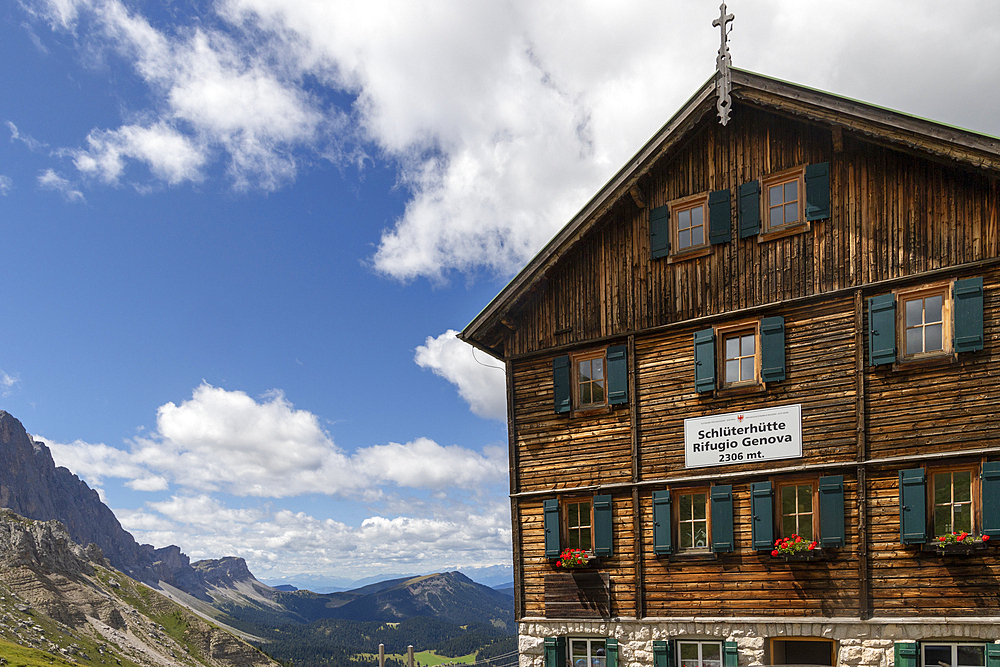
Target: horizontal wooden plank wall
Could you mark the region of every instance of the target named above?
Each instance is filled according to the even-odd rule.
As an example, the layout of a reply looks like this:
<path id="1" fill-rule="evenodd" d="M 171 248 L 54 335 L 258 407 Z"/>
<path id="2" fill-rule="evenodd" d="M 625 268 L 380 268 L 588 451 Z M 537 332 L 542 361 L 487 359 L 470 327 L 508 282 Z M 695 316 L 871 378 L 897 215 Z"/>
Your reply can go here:
<path id="1" fill-rule="evenodd" d="M 857 458 L 854 311 L 853 298 L 847 296 L 819 304 L 767 311 L 767 315 L 782 315 L 785 319 L 786 380 L 768 384 L 767 393 L 709 395 L 697 393 L 694 388 L 693 329 L 678 329 L 652 336 L 635 336 L 641 418 L 641 475 L 643 480 L 668 478 L 677 474 L 692 474 L 684 466 L 683 419 L 705 415 L 793 404 L 802 404 L 803 459 L 789 463 L 824 463 L 834 461 L 853 461 Z M 721 472 L 772 468 L 781 462 L 768 461 L 715 468 Z"/>
<path id="2" fill-rule="evenodd" d="M 960 354 L 956 360 L 946 359 L 925 364 L 897 364 L 866 368 L 867 402 L 867 439 L 871 458 L 993 447 L 1000 441 L 1000 422 L 995 418 L 1000 401 L 1000 384 L 997 379 L 1000 368 L 1000 269 L 992 269 L 968 273 L 962 277 L 981 276 L 984 281 L 984 350 Z"/>
<path id="3" fill-rule="evenodd" d="M 900 544 L 899 521 L 898 472 L 895 468 L 869 472 L 870 562 L 870 585 L 874 616 L 993 616 L 1000 610 L 1000 558 L 996 557 L 1000 548 L 992 547 L 989 557 L 967 556 L 945 558 L 923 552 L 920 545 L 905 546 Z"/>
<path id="4" fill-rule="evenodd" d="M 617 494 L 613 496 L 613 555 L 600 560 L 599 571 L 610 576 L 611 616 L 636 616 L 636 608 L 634 531 L 633 527 L 631 495 Z M 522 538 L 524 542 L 522 549 L 525 587 L 524 595 L 526 616 L 545 616 L 545 576 L 563 571 L 555 568 L 554 562 L 544 556 L 544 523 L 542 499 L 531 498 L 520 501 Z"/>
<path id="5" fill-rule="evenodd" d="M 735 553 L 691 560 L 654 556 L 652 540 L 652 502 L 651 491 L 642 495 L 643 551 L 647 616 L 658 617 L 701 615 L 716 616 L 779 616 L 793 614 L 828 616 L 857 615 L 860 605 L 857 553 L 857 526 L 856 477 L 845 474 L 846 546 L 831 551 L 832 559 L 823 561 L 789 562 L 771 556 L 769 551 L 758 552 L 752 549 L 750 483 L 733 485 L 733 502 Z M 766 481 L 767 476 L 752 481 Z"/>
<path id="6" fill-rule="evenodd" d="M 748 108 L 725 127 L 707 118 L 686 145 L 642 179 L 648 206 L 642 210 L 629 198 L 622 198 L 592 230 L 588 239 L 569 252 L 511 319 L 512 330 L 504 343 L 505 355 L 516 356 L 557 345 L 577 343 L 681 321 L 884 280 L 1000 256 L 997 183 L 965 169 L 924 160 L 846 135 L 842 150 L 834 153 L 830 129 L 791 121 L 767 112 Z M 738 185 L 784 169 L 824 161 L 831 163 L 831 219 L 814 223 L 810 232 L 773 240 L 739 239 L 735 230 Z M 648 210 L 679 197 L 728 187 L 732 200 L 734 240 L 714 248 L 709 256 L 676 263 L 648 258 Z"/>
<path id="7" fill-rule="evenodd" d="M 514 362 L 516 443 L 518 450 L 520 490 L 527 491 L 626 482 L 630 481 L 632 452 L 629 408 L 625 407 L 588 415 L 556 415 L 554 405 L 551 356 Z"/>

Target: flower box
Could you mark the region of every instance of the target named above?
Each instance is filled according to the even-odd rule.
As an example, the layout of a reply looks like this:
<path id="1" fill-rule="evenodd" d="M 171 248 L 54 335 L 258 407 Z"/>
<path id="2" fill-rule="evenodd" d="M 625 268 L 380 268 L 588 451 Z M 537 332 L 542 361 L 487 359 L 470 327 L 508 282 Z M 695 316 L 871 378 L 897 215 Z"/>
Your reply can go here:
<path id="1" fill-rule="evenodd" d="M 597 559 L 593 554 L 580 549 L 565 549 L 558 558 L 552 563 L 557 570 L 564 571 L 569 571 L 585 569 L 589 569 L 593 563 L 596 563 Z"/>
<path id="2" fill-rule="evenodd" d="M 801 561 L 809 561 L 824 560 L 826 556 L 824 552 L 821 548 L 815 548 L 812 550 L 802 551 L 786 554 L 779 554 L 778 558 L 783 558 L 786 562 Z"/>
<path id="3" fill-rule="evenodd" d="M 932 554 L 940 556 L 965 556 L 984 555 L 991 549 L 987 544 L 980 542 L 969 544 L 958 543 L 941 545 L 930 543 L 925 545 L 923 551 Z"/>

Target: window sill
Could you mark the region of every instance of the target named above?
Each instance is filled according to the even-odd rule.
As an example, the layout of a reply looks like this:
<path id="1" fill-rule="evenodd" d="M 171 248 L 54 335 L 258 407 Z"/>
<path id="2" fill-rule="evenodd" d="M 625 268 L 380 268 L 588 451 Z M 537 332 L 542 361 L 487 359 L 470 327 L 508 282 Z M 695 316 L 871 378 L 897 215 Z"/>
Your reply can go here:
<path id="1" fill-rule="evenodd" d="M 599 406 L 580 408 L 574 409 L 571 414 L 575 417 L 582 417 L 595 416 L 609 414 L 612 412 L 612 407 L 608 405 L 602 405 L 604 406 Z"/>
<path id="2" fill-rule="evenodd" d="M 757 235 L 758 244 L 805 233 L 811 231 L 811 222 L 809 221 L 803 223 L 775 229 L 764 231 Z"/>
<path id="3" fill-rule="evenodd" d="M 712 251 L 712 245 L 706 245 L 695 248 L 682 251 L 668 256 L 667 264 L 670 264 L 683 262 L 711 255 Z"/>
<path id="4" fill-rule="evenodd" d="M 764 394 L 768 391 L 765 383 L 753 383 L 755 384 L 733 385 L 717 389 L 713 393 L 714 397 L 719 398 L 724 398 L 751 395 Z"/>
<path id="5" fill-rule="evenodd" d="M 892 364 L 893 370 L 899 370 L 938 366 L 944 366 L 958 363 L 958 356 L 947 350 L 946 352 L 927 354 L 917 356 L 905 357 Z"/>
<path id="6" fill-rule="evenodd" d="M 717 552 L 705 551 L 697 551 L 693 552 L 683 552 L 670 554 L 667 560 L 671 562 L 709 562 L 717 560 L 718 556 Z"/>

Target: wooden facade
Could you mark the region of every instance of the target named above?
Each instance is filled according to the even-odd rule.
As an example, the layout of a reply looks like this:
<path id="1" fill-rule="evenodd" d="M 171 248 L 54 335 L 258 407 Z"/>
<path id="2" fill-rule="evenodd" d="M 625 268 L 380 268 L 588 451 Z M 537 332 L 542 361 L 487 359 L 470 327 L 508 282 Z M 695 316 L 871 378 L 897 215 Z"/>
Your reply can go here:
<path id="1" fill-rule="evenodd" d="M 701 618 L 748 624 L 739 637 L 766 632 L 754 619 L 831 618 L 830 622 L 947 624 L 957 617 L 982 629 L 960 633 L 985 644 L 1000 640 L 1000 543 L 1000 480 L 1000 421 L 993 416 L 1000 399 L 1000 141 L 736 70 L 732 122 L 722 127 L 712 115 L 714 83 L 709 82 L 463 332 L 461 338 L 506 362 L 517 617 L 543 626 L 569 618 L 621 619 L 662 629 L 670 619 Z M 684 420 L 799 406 L 802 455 L 687 468 Z M 567 515 L 552 515 L 552 508 L 599 495 L 611 497 L 611 512 L 594 523 L 610 520 L 610 541 L 574 605 L 567 575 L 555 567 L 554 545 L 567 546 Z M 613 348 L 626 350 L 627 400 L 560 406 L 560 361 Z M 811 560 L 786 559 L 762 544 L 760 535 L 781 536 L 785 512 L 754 498 L 790 485 L 822 495 L 820 479 L 836 481 L 835 500 L 801 511 L 822 545 Z M 746 233 L 755 203 L 750 185 L 801 168 L 822 175 L 795 195 L 814 219 Z M 656 251 L 657 221 L 675 203 L 708 193 L 729 204 L 706 209 L 717 241 L 719 212 L 725 210 L 728 239 L 677 249 L 680 222 L 671 217 L 674 253 Z M 675 503 L 689 489 L 711 512 L 712 548 L 683 550 L 676 506 L 663 528 L 656 498 Z M 724 381 L 721 342 L 740 330 L 755 340 L 756 381 Z M 946 510 L 954 527 L 968 516 L 975 547 L 954 556 L 934 544 Z M 762 380 L 763 333 L 765 322 L 780 324 L 778 380 Z M 924 660 L 913 635 L 879 635 L 908 642 L 894 653 L 898 664 L 915 667 Z M 742 664 L 778 663 L 786 647 L 758 654 L 726 648 Z M 698 335 L 708 333 L 715 374 L 700 381 Z M 673 659 L 674 646 L 653 642 L 653 659 Z M 924 629 L 929 637 L 959 637 L 959 631 Z M 915 303 L 924 309 L 918 327 L 907 318 Z M 607 647 L 616 650 L 637 639 L 621 635 Z M 1000 645 L 982 655 L 1000 665 Z M 907 336 L 917 335 L 922 349 L 911 353 Z M 843 527 L 821 526 L 839 512 Z M 853 664 L 834 650 L 831 664 Z M 538 661 L 561 660 L 554 648 Z M 954 496 L 941 501 L 946 478 Z"/>

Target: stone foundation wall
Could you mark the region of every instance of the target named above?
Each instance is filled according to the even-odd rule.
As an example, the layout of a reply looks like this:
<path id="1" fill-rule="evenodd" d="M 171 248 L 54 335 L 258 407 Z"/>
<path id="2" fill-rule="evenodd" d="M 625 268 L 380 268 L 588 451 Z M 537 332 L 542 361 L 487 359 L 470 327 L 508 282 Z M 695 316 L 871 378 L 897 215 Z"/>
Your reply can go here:
<path id="1" fill-rule="evenodd" d="M 601 621 L 555 621 L 548 619 L 524 619 L 519 626 L 520 667 L 544 667 L 544 641 L 545 637 L 568 636 L 613 637 L 619 641 L 619 667 L 650 667 L 653 663 L 652 644 L 654 640 L 666 640 L 674 638 L 712 639 L 737 642 L 739 667 L 760 667 L 765 664 L 765 641 L 770 638 L 818 638 L 834 640 L 836 644 L 836 667 L 892 667 L 894 660 L 894 642 L 902 641 L 942 640 L 1000 642 L 1000 618 L 908 619 L 875 619 L 871 620 L 815 618 L 785 619 L 703 619 L 657 619 Z"/>

